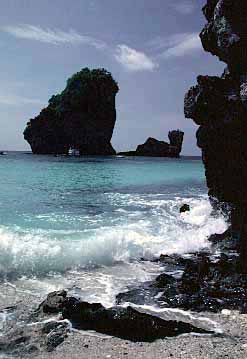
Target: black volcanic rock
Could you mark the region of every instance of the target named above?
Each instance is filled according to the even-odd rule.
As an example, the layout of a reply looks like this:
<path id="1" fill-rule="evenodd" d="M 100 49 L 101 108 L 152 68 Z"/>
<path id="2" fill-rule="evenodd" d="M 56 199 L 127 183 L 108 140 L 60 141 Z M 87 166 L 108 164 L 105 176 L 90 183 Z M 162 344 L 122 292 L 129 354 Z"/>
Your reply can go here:
<path id="1" fill-rule="evenodd" d="M 187 204 L 183 204 L 185 205 L 182 205 L 180 209 L 180 213 L 183 213 L 191 211 L 190 210 L 190 206 Z"/>
<path id="2" fill-rule="evenodd" d="M 143 298 L 145 298 L 145 304 L 151 306 L 155 305 L 165 308 L 180 308 L 199 312 L 204 311 L 218 312 L 224 309 L 238 310 L 246 314 L 247 306 L 246 298 L 247 296 L 247 275 L 238 273 L 239 260 L 235 255 L 228 253 L 220 256 L 211 256 L 212 253 L 199 253 L 192 255 L 187 259 L 176 256 L 161 256 L 161 262 L 173 275 L 165 273 L 161 275 L 153 282 L 148 282 L 140 287 L 134 288 L 126 292 L 118 294 L 117 299 L 117 304 L 122 304 L 128 302 L 138 305 L 142 304 Z M 182 275 L 174 277 L 174 274 L 177 270 L 182 271 Z M 158 296 L 156 290 L 160 290 Z"/>
<path id="3" fill-rule="evenodd" d="M 242 271 L 247 272 L 247 145 L 247 61 L 247 30 L 246 26 L 247 10 L 247 2 L 243 0 L 208 0 L 203 10 L 208 22 L 200 35 L 204 49 L 219 57 L 220 60 L 226 63 L 227 67 L 221 77 L 199 76 L 197 85 L 191 88 L 185 97 L 185 116 L 192 119 L 200 126 L 197 132 L 197 144 L 202 149 L 203 161 L 205 166 L 207 183 L 211 200 L 215 207 L 219 207 L 227 213 L 231 209 L 232 236 L 238 239 L 242 264 Z"/>
<path id="4" fill-rule="evenodd" d="M 130 340 L 134 342 L 151 342 L 161 338 L 177 336 L 178 335 L 188 333 L 198 333 L 205 334 L 214 333 L 198 327 L 196 327 L 186 322 L 171 320 L 164 320 L 158 317 L 140 311 L 131 307 L 124 308 L 120 307 L 115 307 L 107 309 L 102 306 L 95 307 L 95 304 L 91 304 L 79 302 L 72 307 L 74 308 L 65 309 L 63 313 L 63 317 L 70 320 L 76 329 L 91 330 L 95 330 L 101 333 L 115 336 L 124 339 Z"/>
<path id="5" fill-rule="evenodd" d="M 149 137 L 145 143 L 137 146 L 136 151 L 120 152 L 119 155 L 136 156 L 159 157 L 174 157 L 178 158 L 182 150 L 183 139 L 184 137 L 184 132 L 178 130 L 174 130 L 169 132 L 168 136 L 170 141 L 170 144 L 164 141 L 160 141 L 154 138 Z"/>
<path id="6" fill-rule="evenodd" d="M 151 342 L 160 338 L 171 337 L 186 333 L 213 333 L 213 332 L 193 325 L 189 323 L 177 320 L 167 320 L 151 314 L 140 309 L 135 309 L 131 307 L 113 307 L 107 309 L 98 303 L 91 304 L 72 297 L 67 297 L 67 292 L 61 291 L 49 294 L 47 298 L 40 306 L 37 312 L 40 312 L 40 309 L 46 307 L 46 313 L 53 314 L 55 309 L 56 312 L 61 312 L 63 319 L 68 319 L 72 324 L 74 328 L 84 330 L 94 330 L 101 333 L 111 335 L 136 342 L 137 341 Z M 54 334 L 47 346 L 52 349 L 65 339 L 59 330 L 53 331 L 54 326 L 54 322 L 47 323 L 43 331 Z"/>
<path id="7" fill-rule="evenodd" d="M 29 121 L 24 132 L 24 137 L 31 147 L 34 154 L 67 154 L 70 148 L 76 149 L 83 155 L 112 155 L 116 153 L 111 144 L 111 140 L 116 120 L 115 98 L 118 91 L 118 86 L 112 77 L 110 73 L 103 69 L 90 70 L 86 68 L 75 74 L 67 81 L 67 85 L 62 93 L 51 97 L 49 104 L 37 117 Z"/>
<path id="8" fill-rule="evenodd" d="M 66 300 L 67 294 L 67 292 L 63 290 L 55 292 L 53 292 L 49 293 L 47 297 L 40 305 L 38 309 L 38 311 L 42 312 L 46 314 L 59 313 L 63 307 Z"/>

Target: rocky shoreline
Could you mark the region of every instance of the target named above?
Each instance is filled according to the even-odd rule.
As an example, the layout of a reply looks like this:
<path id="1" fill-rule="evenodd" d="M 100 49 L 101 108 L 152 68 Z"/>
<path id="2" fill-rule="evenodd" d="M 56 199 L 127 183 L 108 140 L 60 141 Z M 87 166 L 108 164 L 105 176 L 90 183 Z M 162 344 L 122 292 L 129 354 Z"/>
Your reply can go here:
<path id="1" fill-rule="evenodd" d="M 161 307 L 178 308 L 201 312 L 219 312 L 224 309 L 237 310 L 245 314 L 247 310 L 247 276 L 241 273 L 239 257 L 232 242 L 231 250 L 226 250 L 226 246 L 222 243 L 222 250 L 220 251 L 221 244 L 218 242 L 213 247 L 212 252 L 203 251 L 198 253 L 192 254 L 187 257 L 173 256 L 168 256 L 164 255 L 160 257 L 159 261 L 167 267 L 167 272 L 159 276 L 156 281 L 141 288 L 137 288 L 128 292 L 117 295 L 117 302 L 120 304 L 127 301 L 137 304 L 143 304 L 150 300 L 150 304 L 155 304 Z M 217 237 L 224 238 L 224 235 L 215 235 L 208 239 L 213 243 Z M 228 230 L 225 235 L 227 244 L 231 241 L 228 236 L 229 232 Z M 182 273 L 178 277 L 167 273 L 169 272 L 178 273 Z M 144 295 L 146 291 L 149 295 Z"/>
<path id="2" fill-rule="evenodd" d="M 208 0 L 203 12 L 208 22 L 201 34 L 204 48 L 224 61 L 228 66 L 221 78 L 205 76 L 199 76 L 197 86 L 191 88 L 185 98 L 185 115 L 200 125 L 197 135 L 198 144 L 202 149 L 210 198 L 215 212 L 220 209 L 227 214 L 230 208 L 229 228 L 225 233 L 214 235 L 207 239 L 211 242 L 211 248 L 182 256 L 174 255 L 161 255 L 156 261 L 163 266 L 164 272 L 154 280 L 119 293 L 116 298 L 116 306 L 107 309 L 99 303 L 88 303 L 71 296 L 64 290 L 52 293 L 39 305 L 21 302 L 1 309 L 1 317 L 9 321 L 11 329 L 0 337 L 0 353 L 13 357 L 62 358 L 118 358 L 122 356 L 140 358 L 172 357 L 177 358 L 234 358 L 247 359 L 247 263 L 246 258 L 247 248 L 246 181 L 247 175 L 246 156 L 246 79 L 247 67 L 246 56 L 247 40 L 245 23 L 247 10 L 247 4 L 240 0 Z M 31 135 L 37 119 L 30 123 L 25 133 L 27 138 L 33 140 Z M 106 143 L 110 146 L 113 125 L 109 135 Z M 53 97 L 52 111 L 58 100 Z M 115 122 L 114 105 L 112 111 L 112 122 Z M 118 91 L 115 87 L 113 99 Z M 92 330 L 94 336 L 89 340 Z M 84 144 L 80 144 L 82 152 Z"/>
<path id="3" fill-rule="evenodd" d="M 200 338 L 214 341 L 218 338 L 235 342 L 235 346 L 240 345 L 242 351 L 247 336 L 245 331 L 243 337 L 236 334 L 227 339 L 228 335 L 219 324 L 223 317 L 233 315 L 240 320 L 246 320 L 247 308 L 247 277 L 239 272 L 239 258 L 235 245 L 230 239 L 228 230 L 225 234 L 213 236 L 208 239 L 212 242 L 211 251 L 203 251 L 185 256 L 171 255 L 162 255 L 156 261 L 164 267 L 164 272 L 153 281 L 130 289 L 123 293 L 119 293 L 116 298 L 116 307 L 106 308 L 99 303 L 92 304 L 84 302 L 80 299 L 69 296 L 65 290 L 51 293 L 46 298 L 39 306 L 27 304 L 26 310 L 21 303 L 1 309 L 0 315 L 13 313 L 16 317 L 11 330 L 0 338 L 0 353 L 8 354 L 12 357 L 31 357 L 43 355 L 47 352 L 56 352 L 61 344 L 68 350 L 67 338 L 71 338 L 72 333 L 82 332 L 84 342 L 87 335 L 92 331 L 108 336 L 103 339 L 127 341 L 129 346 L 147 343 L 164 341 L 170 343 L 177 338 L 183 338 L 182 334 L 191 334 L 187 337 L 188 343 L 195 340 L 193 335 L 200 334 Z M 216 317 L 217 321 L 210 320 L 209 317 Z"/>
<path id="4" fill-rule="evenodd" d="M 184 335 L 163 340 L 158 340 L 151 343 L 136 343 L 115 338 L 106 338 L 85 333 L 76 332 L 72 332 L 64 342 L 52 353 L 40 353 L 36 359 L 47 359 L 52 357 L 54 359 L 67 359 L 71 358 L 76 359 L 91 359 L 108 358 L 117 359 L 121 358 L 152 359 L 162 358 L 181 359 L 221 359 L 225 358 L 236 359 L 246 359 L 247 355 L 246 342 L 246 332 L 247 316 L 233 312 L 228 315 L 210 315 L 211 320 L 217 321 L 227 335 L 223 336 L 209 336 L 205 335 L 201 336 Z"/>

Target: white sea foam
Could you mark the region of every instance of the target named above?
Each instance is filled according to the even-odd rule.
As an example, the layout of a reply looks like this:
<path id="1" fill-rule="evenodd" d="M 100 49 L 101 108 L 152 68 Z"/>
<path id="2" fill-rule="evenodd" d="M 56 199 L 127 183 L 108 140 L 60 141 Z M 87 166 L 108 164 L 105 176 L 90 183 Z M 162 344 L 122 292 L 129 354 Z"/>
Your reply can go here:
<path id="1" fill-rule="evenodd" d="M 123 213 L 120 221 L 101 220 L 101 227 L 79 231 L 67 230 L 56 231 L 40 230 L 24 231 L 19 228 L 0 227 L 0 275 L 15 273 L 22 275 L 42 275 L 51 272 L 63 273 L 68 270 L 95 266 L 110 266 L 117 262 L 128 262 L 142 257 L 151 258 L 162 254 L 180 253 L 180 254 L 198 250 L 209 245 L 206 238 L 211 234 L 223 232 L 227 227 L 223 217 L 211 218 L 211 208 L 207 198 L 189 198 L 185 199 L 177 197 L 174 201 L 157 197 L 150 199 L 141 197 L 136 198 L 125 197 L 125 201 L 133 201 L 137 207 L 142 207 L 150 212 L 144 213 L 138 210 L 130 213 Z M 179 206 L 186 201 L 191 207 L 191 212 L 179 215 Z"/>

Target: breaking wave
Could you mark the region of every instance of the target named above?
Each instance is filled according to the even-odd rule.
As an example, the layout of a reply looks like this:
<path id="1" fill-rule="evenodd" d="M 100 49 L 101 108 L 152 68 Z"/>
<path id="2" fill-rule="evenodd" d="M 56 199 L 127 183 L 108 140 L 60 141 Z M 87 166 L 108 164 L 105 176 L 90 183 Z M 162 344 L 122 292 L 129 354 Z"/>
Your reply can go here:
<path id="1" fill-rule="evenodd" d="M 222 216 L 212 217 L 210 204 L 206 196 L 195 198 L 184 198 L 166 199 L 158 195 L 149 198 L 142 196 L 136 197 L 123 194 L 109 194 L 109 200 L 128 203 L 132 200 L 136 207 L 134 211 L 130 211 L 123 205 L 116 210 L 119 220 L 106 218 L 95 218 L 95 222 L 99 222 L 98 227 L 79 230 L 65 230 L 23 229 L 18 227 L 12 228 L 4 226 L 0 226 L 0 275 L 7 277 L 13 274 L 32 276 L 40 276 L 52 273 L 63 273 L 69 270 L 76 270 L 96 266 L 111 266 L 119 262 L 131 262 L 143 258 L 154 258 L 161 254 L 184 253 L 193 252 L 210 245 L 206 238 L 215 233 L 222 233 L 227 227 L 225 220 Z M 179 208 L 183 203 L 188 203 L 191 207 L 191 211 L 180 215 Z"/>

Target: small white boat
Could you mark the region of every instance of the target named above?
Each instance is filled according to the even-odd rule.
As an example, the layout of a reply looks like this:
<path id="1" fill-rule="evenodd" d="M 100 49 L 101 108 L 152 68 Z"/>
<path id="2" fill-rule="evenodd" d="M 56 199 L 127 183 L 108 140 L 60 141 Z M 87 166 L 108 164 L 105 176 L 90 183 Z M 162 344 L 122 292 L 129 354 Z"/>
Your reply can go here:
<path id="1" fill-rule="evenodd" d="M 70 148 L 68 152 L 68 155 L 71 156 L 79 156 L 80 155 L 80 151 L 76 149 Z"/>

